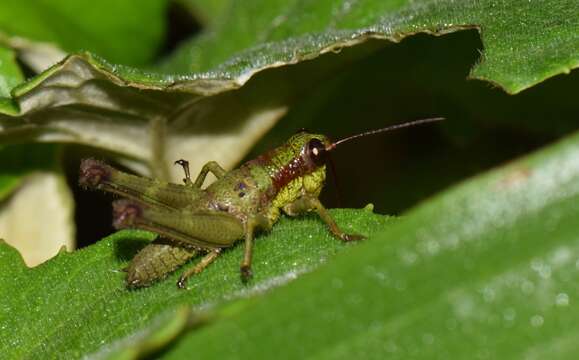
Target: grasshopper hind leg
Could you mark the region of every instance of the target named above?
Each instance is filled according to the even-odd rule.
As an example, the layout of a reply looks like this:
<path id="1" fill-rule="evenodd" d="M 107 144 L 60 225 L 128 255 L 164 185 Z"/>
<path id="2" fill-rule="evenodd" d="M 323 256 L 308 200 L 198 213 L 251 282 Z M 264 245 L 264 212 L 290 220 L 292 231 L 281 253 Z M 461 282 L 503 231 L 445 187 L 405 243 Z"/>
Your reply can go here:
<path id="1" fill-rule="evenodd" d="M 183 209 L 169 209 L 150 207 L 128 199 L 122 199 L 113 202 L 113 225 L 118 229 L 135 228 L 154 232 L 165 238 L 171 239 L 181 245 L 206 249 L 229 247 L 237 240 L 243 238 L 244 230 L 242 222 L 234 216 L 224 212 L 194 211 Z"/>
<path id="2" fill-rule="evenodd" d="M 98 189 L 118 195 L 149 206 L 156 206 L 166 208 L 184 208 L 201 195 L 201 191 L 195 188 L 132 175 L 118 170 L 101 161 L 90 159 L 85 159 L 81 161 L 79 180 L 79 185 L 86 188 L 94 189 Z"/>

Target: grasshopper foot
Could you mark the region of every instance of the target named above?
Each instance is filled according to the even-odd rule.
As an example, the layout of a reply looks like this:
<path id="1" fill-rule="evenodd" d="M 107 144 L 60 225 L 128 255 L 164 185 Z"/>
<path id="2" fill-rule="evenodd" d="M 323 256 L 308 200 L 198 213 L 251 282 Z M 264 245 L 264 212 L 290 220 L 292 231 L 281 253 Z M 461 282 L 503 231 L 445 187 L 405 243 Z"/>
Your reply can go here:
<path id="1" fill-rule="evenodd" d="M 251 270 L 251 266 L 249 265 L 242 265 L 240 268 L 240 270 L 242 282 L 246 283 L 251 279 L 253 275 Z"/>
<path id="2" fill-rule="evenodd" d="M 343 241 L 347 242 L 358 241 L 366 239 L 366 237 L 362 235 L 356 234 L 347 234 L 345 233 L 340 236 Z"/>
<path id="3" fill-rule="evenodd" d="M 186 277 L 182 275 L 178 280 L 176 284 L 179 289 L 186 289 L 187 287 L 187 277 Z"/>
<path id="4" fill-rule="evenodd" d="M 189 162 L 183 159 L 181 159 L 174 162 L 175 165 L 180 165 L 183 169 L 185 174 L 185 178 L 183 180 L 184 183 L 187 184 L 191 182 L 190 176 L 189 163 Z"/>

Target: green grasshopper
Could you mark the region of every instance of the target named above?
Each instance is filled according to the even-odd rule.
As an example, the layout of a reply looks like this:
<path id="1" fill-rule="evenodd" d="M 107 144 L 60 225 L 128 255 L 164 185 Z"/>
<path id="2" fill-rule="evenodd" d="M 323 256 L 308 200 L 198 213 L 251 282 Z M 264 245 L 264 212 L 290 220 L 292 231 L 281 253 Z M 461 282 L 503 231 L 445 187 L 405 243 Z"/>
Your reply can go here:
<path id="1" fill-rule="evenodd" d="M 270 230 L 280 217 L 281 211 L 290 216 L 294 216 L 314 210 L 327 225 L 332 235 L 343 241 L 361 240 L 363 236 L 342 231 L 318 198 L 325 182 L 328 153 L 342 143 L 357 138 L 401 128 L 442 120 L 442 118 L 431 118 L 404 123 L 355 135 L 333 142 L 326 136 L 300 130 L 284 144 L 228 172 L 214 161 L 206 163 L 195 180 L 191 180 L 188 163 L 185 159 L 174 162 L 182 166 L 185 174 L 184 185 L 174 184 L 124 173 L 100 161 L 85 158 L 81 163 L 79 182 L 82 187 L 98 189 L 120 195 L 124 198 L 113 203 L 113 224 L 117 229 L 130 228 L 144 229 L 159 234 L 159 238 L 143 248 L 132 260 L 127 269 L 127 288 L 145 287 L 166 276 L 200 253 L 206 254 L 198 263 L 183 273 L 176 284 L 180 288 L 185 288 L 187 279 L 192 275 L 199 273 L 216 259 L 223 249 L 231 246 L 240 239 L 245 239 L 245 249 L 240 268 L 242 280 L 247 281 L 251 276 L 252 249 L 256 230 Z M 209 171 L 218 179 L 203 190 L 203 184 Z"/>

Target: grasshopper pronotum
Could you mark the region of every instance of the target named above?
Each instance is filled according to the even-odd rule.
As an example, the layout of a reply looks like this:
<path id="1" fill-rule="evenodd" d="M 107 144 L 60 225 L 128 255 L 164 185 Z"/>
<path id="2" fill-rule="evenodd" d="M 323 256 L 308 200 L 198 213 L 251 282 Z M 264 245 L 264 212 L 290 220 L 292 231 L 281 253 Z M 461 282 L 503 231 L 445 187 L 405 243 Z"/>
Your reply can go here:
<path id="1" fill-rule="evenodd" d="M 204 165 L 195 181 L 191 180 L 187 160 L 176 161 L 185 171 L 184 185 L 180 185 L 123 173 L 104 163 L 93 159 L 86 159 L 81 162 L 79 182 L 81 186 L 99 189 L 120 195 L 124 198 L 113 203 L 113 223 L 116 228 L 136 228 L 153 231 L 161 237 L 143 248 L 132 260 L 127 269 L 127 286 L 131 288 L 147 286 L 171 273 L 199 253 L 207 253 L 197 264 L 183 273 L 176 284 L 183 289 L 189 276 L 200 272 L 218 257 L 222 249 L 231 246 L 238 240 L 245 238 L 245 249 L 241 267 L 241 274 L 243 281 L 251 277 L 251 265 L 254 234 L 257 229 L 269 230 L 279 218 L 281 210 L 291 217 L 314 210 L 328 226 L 333 236 L 344 241 L 360 240 L 364 236 L 344 233 L 318 199 L 325 182 L 327 154 L 341 143 L 360 137 L 416 125 L 438 121 L 443 118 L 431 118 L 404 123 L 355 135 L 332 143 L 327 136 L 300 131 L 284 144 L 228 172 L 212 160 Z M 203 184 L 209 171 L 216 176 L 217 180 L 203 190 Z"/>

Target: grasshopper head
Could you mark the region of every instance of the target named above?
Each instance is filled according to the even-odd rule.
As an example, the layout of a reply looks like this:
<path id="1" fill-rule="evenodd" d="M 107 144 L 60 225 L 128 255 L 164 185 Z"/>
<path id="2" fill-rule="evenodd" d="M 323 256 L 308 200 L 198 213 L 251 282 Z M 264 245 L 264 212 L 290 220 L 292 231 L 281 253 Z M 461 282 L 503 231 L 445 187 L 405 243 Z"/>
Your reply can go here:
<path id="1" fill-rule="evenodd" d="M 318 195 L 323 187 L 325 177 L 326 163 L 328 159 L 326 147 L 332 144 L 326 136 L 317 134 L 312 134 L 302 130 L 297 133 L 293 136 L 283 145 L 277 148 L 270 153 L 263 155 L 259 162 L 268 166 L 276 196 L 273 200 L 273 204 L 275 208 L 280 208 L 296 199 L 302 194 L 303 190 L 310 194 Z"/>
<path id="2" fill-rule="evenodd" d="M 311 171 L 326 164 L 328 157 L 328 148 L 332 143 L 329 138 L 324 135 L 318 134 L 312 134 L 305 131 L 300 131 L 289 139 L 289 143 L 294 152 L 295 152 L 294 157 L 301 157 L 305 166 Z"/>

